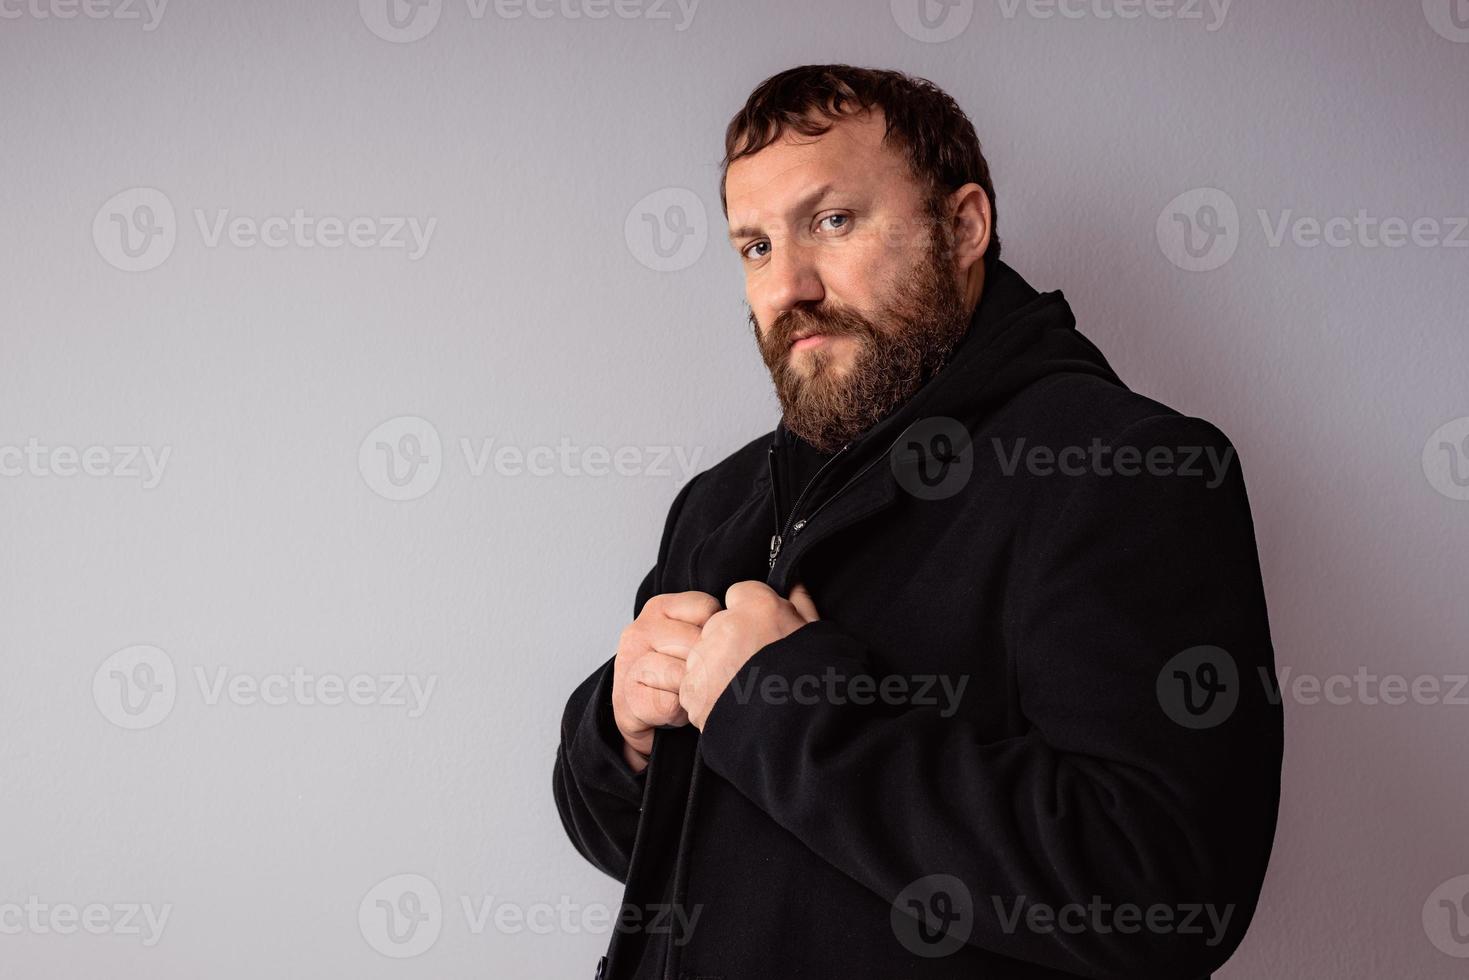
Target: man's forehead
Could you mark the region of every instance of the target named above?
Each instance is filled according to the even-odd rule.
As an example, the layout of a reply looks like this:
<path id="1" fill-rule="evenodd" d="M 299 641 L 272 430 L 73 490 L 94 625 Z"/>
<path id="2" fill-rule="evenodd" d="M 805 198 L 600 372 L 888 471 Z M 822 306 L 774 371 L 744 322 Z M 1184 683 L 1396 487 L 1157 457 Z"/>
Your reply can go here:
<path id="1" fill-rule="evenodd" d="M 822 189 L 834 191 L 864 188 L 907 169 L 904 159 L 883 142 L 885 127 L 880 110 L 861 116 L 849 116 L 835 122 L 828 131 L 820 136 L 805 136 L 791 131 L 783 132 L 778 140 L 754 154 L 734 161 L 727 170 L 725 188 L 731 228 L 777 214 L 803 203 Z"/>

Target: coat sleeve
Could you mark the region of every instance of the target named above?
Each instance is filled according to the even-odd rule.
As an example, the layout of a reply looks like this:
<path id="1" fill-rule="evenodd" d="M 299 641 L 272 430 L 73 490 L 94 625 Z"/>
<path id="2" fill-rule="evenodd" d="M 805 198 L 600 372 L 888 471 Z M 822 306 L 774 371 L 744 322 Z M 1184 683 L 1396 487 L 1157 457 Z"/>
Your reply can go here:
<path id="1" fill-rule="evenodd" d="M 986 740 L 971 720 L 936 707 L 886 707 L 833 697 L 802 705 L 789 698 L 735 697 L 736 683 L 781 674 L 787 688 L 834 665 L 843 677 L 870 672 L 863 641 L 830 620 L 812 622 L 756 653 L 716 701 L 700 739 L 704 761 L 826 861 L 891 904 L 933 875 L 953 876 L 961 885 L 944 896 L 954 938 L 1032 964 L 1093 978 L 1199 977 L 1219 966 L 1237 946 L 1255 906 L 1273 840 L 1282 753 L 1282 712 L 1259 675 L 1274 666 L 1253 527 L 1238 462 L 1225 436 L 1205 421 L 1158 415 L 1132 424 L 1113 445 L 1208 448 L 1232 462 L 1222 482 L 1207 475 L 1074 476 L 1034 544 L 1018 559 L 1007 629 L 1023 735 Z M 1196 718 L 1187 713 L 1173 684 L 1196 671 L 1233 707 Z"/>
<path id="2" fill-rule="evenodd" d="M 614 653 L 573 691 L 563 711 L 558 745 L 553 770 L 553 795 L 565 832 L 579 852 L 598 869 L 625 884 L 639 818 L 647 769 L 633 774 L 622 755 L 622 739 L 613 719 L 611 701 Z M 662 591 L 662 573 L 674 525 L 696 477 L 677 494 L 667 517 L 657 561 L 641 581 L 632 607 L 635 620 L 648 600 Z"/>

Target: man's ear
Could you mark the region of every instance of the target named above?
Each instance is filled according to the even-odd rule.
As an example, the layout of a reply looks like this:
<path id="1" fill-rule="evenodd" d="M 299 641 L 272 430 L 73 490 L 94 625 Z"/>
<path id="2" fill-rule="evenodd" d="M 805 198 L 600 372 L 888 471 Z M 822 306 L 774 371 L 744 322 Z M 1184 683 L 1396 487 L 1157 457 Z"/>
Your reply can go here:
<path id="1" fill-rule="evenodd" d="M 953 235 L 956 272 L 962 276 L 967 276 L 973 265 L 982 259 L 988 250 L 991 238 L 993 217 L 992 204 L 981 186 L 973 182 L 962 185 L 947 196 L 950 218 L 950 229 Z"/>

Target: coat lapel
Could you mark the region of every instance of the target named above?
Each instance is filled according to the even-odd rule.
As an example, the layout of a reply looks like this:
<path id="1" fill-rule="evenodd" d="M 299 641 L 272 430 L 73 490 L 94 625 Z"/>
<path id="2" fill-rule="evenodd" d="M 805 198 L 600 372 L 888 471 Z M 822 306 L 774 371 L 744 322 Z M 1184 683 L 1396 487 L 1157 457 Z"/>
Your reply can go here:
<path id="1" fill-rule="evenodd" d="M 769 569 L 768 562 L 769 541 L 773 531 L 772 495 L 768 478 L 763 475 L 753 482 L 749 497 L 726 519 L 693 548 L 690 556 L 689 579 L 691 589 L 706 592 L 721 601 L 730 585 L 743 580 L 764 580 Z"/>

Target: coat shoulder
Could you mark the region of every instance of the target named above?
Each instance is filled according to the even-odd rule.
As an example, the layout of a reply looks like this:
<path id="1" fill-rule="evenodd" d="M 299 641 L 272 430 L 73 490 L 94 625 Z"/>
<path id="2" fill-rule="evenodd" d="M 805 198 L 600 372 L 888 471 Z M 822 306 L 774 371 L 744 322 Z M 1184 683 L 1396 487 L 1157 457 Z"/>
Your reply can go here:
<path id="1" fill-rule="evenodd" d="M 1080 373 L 1059 373 L 1040 379 L 1019 392 L 1004 406 L 996 420 L 1001 427 L 1023 426 L 1048 440 L 1118 440 L 1131 430 L 1135 433 L 1145 429 L 1178 433 L 1191 433 L 1210 444 L 1228 445 L 1228 437 L 1210 421 L 1189 415 L 1171 406 L 1102 377 Z"/>
<path id="2" fill-rule="evenodd" d="M 703 517 L 710 519 L 722 518 L 750 496 L 756 484 L 767 479 L 767 450 L 774 436 L 774 429 L 751 440 L 713 465 L 695 475 L 691 481 L 683 510 L 684 516 L 697 522 Z"/>

